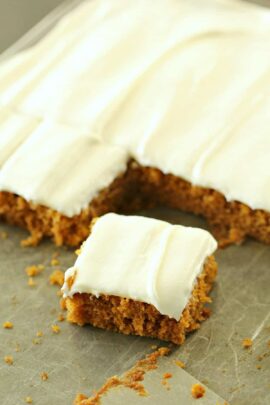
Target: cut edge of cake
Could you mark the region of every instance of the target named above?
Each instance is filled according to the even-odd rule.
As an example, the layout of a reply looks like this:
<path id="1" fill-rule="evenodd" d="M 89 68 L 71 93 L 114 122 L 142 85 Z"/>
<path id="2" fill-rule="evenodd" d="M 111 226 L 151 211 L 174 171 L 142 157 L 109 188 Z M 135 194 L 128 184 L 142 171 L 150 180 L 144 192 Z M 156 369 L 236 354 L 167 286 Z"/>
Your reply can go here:
<path id="1" fill-rule="evenodd" d="M 135 335 L 151 337 L 171 342 L 178 345 L 183 344 L 185 340 L 186 334 L 191 332 L 200 328 L 200 323 L 209 317 L 210 312 L 206 305 L 210 303 L 211 299 L 209 295 L 216 277 L 217 271 L 217 264 L 214 257 L 211 256 L 206 259 L 202 273 L 198 276 L 189 301 L 185 308 L 179 321 L 162 314 L 152 305 L 140 302 L 135 300 L 109 295 L 102 295 L 98 298 L 91 294 L 83 293 L 81 294 L 77 293 L 72 298 L 68 297 L 64 300 L 68 313 L 67 320 L 72 323 L 82 326 L 86 324 L 90 324 L 95 327 L 110 330 L 128 335 Z"/>
<path id="2" fill-rule="evenodd" d="M 51 237 L 56 245 L 79 246 L 89 234 L 89 227 L 92 219 L 108 212 L 127 213 L 133 213 L 139 210 L 159 206 L 172 208 L 202 216 L 207 220 L 210 230 L 218 241 L 221 248 L 231 244 L 239 244 L 248 236 L 270 245 L 270 213 L 263 210 L 254 210 L 245 204 L 237 201 L 227 201 L 224 195 L 215 190 L 194 185 L 189 182 L 171 174 L 165 174 L 158 169 L 139 165 L 136 161 L 131 160 L 125 173 L 119 176 L 107 187 L 100 192 L 79 215 L 69 217 L 50 208 L 27 201 L 23 197 L 7 192 L 0 192 L 0 218 L 7 222 L 27 229 L 30 233 L 30 237 L 23 242 L 24 245 L 36 245 L 45 237 Z"/>

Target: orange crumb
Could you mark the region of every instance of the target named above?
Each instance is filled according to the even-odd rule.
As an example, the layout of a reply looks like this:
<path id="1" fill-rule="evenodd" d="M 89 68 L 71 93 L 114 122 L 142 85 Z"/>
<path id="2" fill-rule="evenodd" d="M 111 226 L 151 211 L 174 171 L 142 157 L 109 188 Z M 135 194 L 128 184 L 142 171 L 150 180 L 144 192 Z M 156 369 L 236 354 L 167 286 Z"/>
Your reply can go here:
<path id="1" fill-rule="evenodd" d="M 49 380 L 47 379 L 49 378 L 47 373 L 46 372 L 42 372 L 40 376 L 42 380 L 43 381 Z"/>
<path id="2" fill-rule="evenodd" d="M 8 321 L 7 321 L 3 323 L 3 328 L 8 329 L 12 329 L 13 327 L 13 323 Z"/>
<path id="3" fill-rule="evenodd" d="M 29 396 L 28 395 L 25 399 L 25 402 L 29 404 L 32 404 L 33 402 L 32 398 Z"/>
<path id="4" fill-rule="evenodd" d="M 162 383 L 161 381 L 162 385 L 166 386 L 167 385 L 167 381 L 166 380 L 162 380 Z"/>
<path id="5" fill-rule="evenodd" d="M 38 337 L 42 337 L 43 336 L 43 332 L 41 331 L 37 331 L 36 336 Z"/>
<path id="6" fill-rule="evenodd" d="M 186 367 L 185 363 L 180 360 L 175 360 L 175 364 L 179 367 L 181 368 L 185 368 Z"/>
<path id="7" fill-rule="evenodd" d="M 172 378 L 172 373 L 167 373 L 169 372 L 165 373 L 164 372 L 163 377 L 164 379 L 168 379 Z"/>
<path id="8" fill-rule="evenodd" d="M 4 357 L 4 361 L 9 365 L 12 365 L 13 363 L 13 357 L 8 355 Z"/>
<path id="9" fill-rule="evenodd" d="M 65 316 L 61 313 L 59 313 L 58 315 L 58 319 L 57 317 L 58 321 L 60 321 L 61 322 L 65 320 Z"/>
<path id="10" fill-rule="evenodd" d="M 25 271 L 28 276 L 30 277 L 34 277 L 41 273 L 44 269 L 45 267 L 42 265 L 33 265 L 26 267 Z"/>
<path id="11" fill-rule="evenodd" d="M 51 262 L 51 266 L 58 266 L 60 263 L 58 259 L 54 258 L 52 258 Z"/>
<path id="12" fill-rule="evenodd" d="M 31 276 L 28 280 L 28 284 L 31 288 L 32 287 L 36 286 L 36 283 L 32 277 Z"/>
<path id="13" fill-rule="evenodd" d="M 59 326 L 57 325 L 52 325 L 51 328 L 53 333 L 57 334 L 60 333 L 61 330 Z"/>
<path id="14" fill-rule="evenodd" d="M 164 357 L 162 356 L 166 356 L 170 353 L 170 349 L 167 347 L 162 347 L 158 349 L 157 352 L 159 356 Z"/>
<path id="15" fill-rule="evenodd" d="M 253 344 L 253 343 L 252 339 L 248 338 L 246 338 L 242 340 L 242 346 L 245 348 L 250 348 Z"/>
<path id="16" fill-rule="evenodd" d="M 172 374 L 170 373 L 164 373 L 163 376 L 163 378 L 161 382 L 165 389 L 166 387 L 166 390 L 170 390 L 170 386 L 168 382 L 168 378 L 169 380 L 172 376 Z"/>
<path id="17" fill-rule="evenodd" d="M 193 398 L 197 399 L 202 398 L 205 394 L 205 388 L 200 384 L 195 384 L 192 386 L 191 393 L 193 397 Z"/>
<path id="18" fill-rule="evenodd" d="M 85 395 L 80 393 L 78 393 L 74 402 L 74 404 L 80 404 L 83 400 L 87 400 L 89 398 Z"/>
<path id="19" fill-rule="evenodd" d="M 50 274 L 49 281 L 51 285 L 59 285 L 61 288 L 64 282 L 64 272 L 59 269 L 54 271 Z"/>
<path id="20" fill-rule="evenodd" d="M 147 355 L 144 359 L 137 361 L 135 365 L 120 378 L 116 376 L 110 377 L 100 389 L 94 393 L 94 394 L 91 398 L 87 398 L 84 394 L 77 394 L 74 404 L 78 405 L 83 403 L 96 405 L 101 403 L 102 396 L 108 392 L 111 388 L 122 386 L 129 388 L 135 391 L 138 395 L 143 396 L 147 396 L 148 394 L 142 382 L 146 373 L 153 370 L 157 369 L 157 362 L 159 357 L 165 356 L 170 353 L 170 348 L 163 347 L 152 353 Z M 166 389 L 170 389 L 168 382 L 166 380 L 162 380 L 165 381 L 164 385 Z"/>

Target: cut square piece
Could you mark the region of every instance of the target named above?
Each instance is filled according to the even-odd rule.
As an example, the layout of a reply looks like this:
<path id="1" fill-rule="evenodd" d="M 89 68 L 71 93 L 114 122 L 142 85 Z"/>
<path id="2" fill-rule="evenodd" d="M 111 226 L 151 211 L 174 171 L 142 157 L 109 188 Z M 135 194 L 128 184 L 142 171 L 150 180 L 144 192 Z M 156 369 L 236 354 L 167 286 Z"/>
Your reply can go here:
<path id="1" fill-rule="evenodd" d="M 198 328 L 201 321 L 206 318 L 207 312 L 203 306 L 210 301 L 209 294 L 218 269 L 213 254 L 217 247 L 216 240 L 206 231 L 199 229 L 170 224 L 159 220 L 136 216 L 126 216 L 109 213 L 93 221 L 90 235 L 83 245 L 80 254 L 73 267 L 66 271 L 63 291 L 68 313 L 68 321 L 83 325 L 89 323 L 97 327 L 129 334 L 154 337 L 180 344 L 185 340 L 186 333 Z"/>

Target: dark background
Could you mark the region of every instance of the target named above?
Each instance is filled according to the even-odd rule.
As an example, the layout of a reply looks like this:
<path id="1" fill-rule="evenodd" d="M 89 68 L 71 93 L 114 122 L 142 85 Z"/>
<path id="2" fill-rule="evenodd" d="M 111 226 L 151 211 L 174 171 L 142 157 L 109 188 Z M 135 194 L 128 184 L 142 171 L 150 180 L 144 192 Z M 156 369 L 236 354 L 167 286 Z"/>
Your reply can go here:
<path id="1" fill-rule="evenodd" d="M 47 14 L 61 3 L 64 1 L 62 0 L 0 0 L 0 53 L 11 45 L 39 21 Z"/>

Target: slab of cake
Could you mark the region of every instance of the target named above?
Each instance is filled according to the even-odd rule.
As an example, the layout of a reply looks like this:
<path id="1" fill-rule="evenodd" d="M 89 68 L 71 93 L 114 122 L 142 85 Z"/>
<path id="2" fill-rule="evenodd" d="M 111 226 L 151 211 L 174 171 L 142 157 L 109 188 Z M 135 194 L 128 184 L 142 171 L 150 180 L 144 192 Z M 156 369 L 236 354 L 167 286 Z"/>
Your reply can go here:
<path id="1" fill-rule="evenodd" d="M 126 216 L 109 213 L 93 221 L 90 236 L 83 244 L 78 258 L 73 267 L 66 271 L 63 289 L 69 321 L 82 325 L 89 323 L 94 326 L 129 334 L 154 337 L 181 345 L 185 341 L 185 334 L 199 328 L 200 323 L 209 315 L 204 305 L 210 301 L 209 294 L 216 276 L 217 267 L 213 254 L 216 249 L 217 244 L 213 237 L 205 230 L 174 225 L 156 219 L 134 216 Z"/>
<path id="2" fill-rule="evenodd" d="M 27 243 L 36 244 L 45 236 L 52 237 L 57 245 L 78 245 L 88 236 L 90 219 L 107 212 L 133 212 L 141 208 L 159 204 L 195 213 L 206 217 L 221 245 L 242 241 L 247 235 L 270 244 L 270 12 L 266 9 L 234 0 L 205 0 L 202 8 L 200 0 L 145 0 L 131 1 L 94 0 L 84 2 L 68 14 L 36 45 L 0 63 L 0 218 L 27 228 L 32 233 Z"/>

